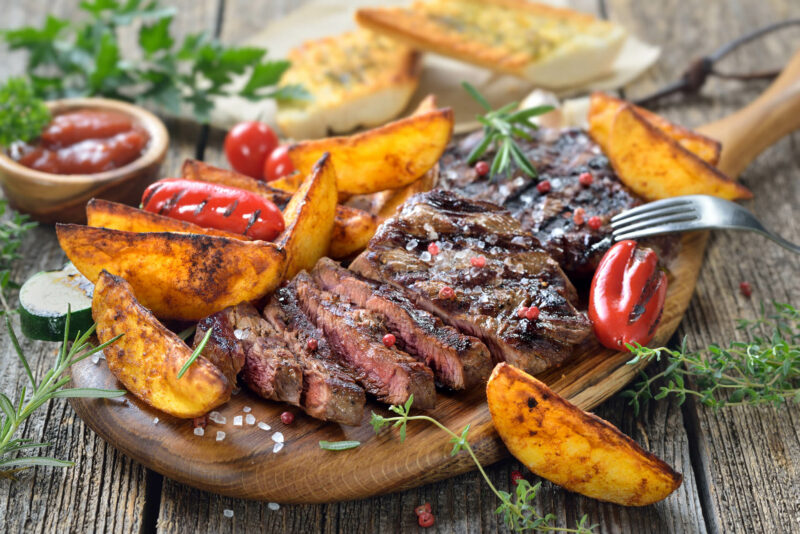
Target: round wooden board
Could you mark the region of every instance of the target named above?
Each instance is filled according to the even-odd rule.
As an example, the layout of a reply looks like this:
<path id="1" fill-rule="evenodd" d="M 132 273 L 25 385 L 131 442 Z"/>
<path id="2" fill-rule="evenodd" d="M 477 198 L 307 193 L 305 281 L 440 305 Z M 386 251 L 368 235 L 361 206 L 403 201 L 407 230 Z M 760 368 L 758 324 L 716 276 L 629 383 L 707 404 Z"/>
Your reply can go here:
<path id="1" fill-rule="evenodd" d="M 191 486 L 230 496 L 287 503 L 313 503 L 362 498 L 422 485 L 473 469 L 474 465 L 466 455 L 450 456 L 448 437 L 432 426 L 421 423 L 410 424 L 404 444 L 392 431 L 376 437 L 369 423 L 370 411 L 387 414 L 386 406 L 369 402 L 362 424 L 356 428 L 320 422 L 293 408 L 296 418 L 292 425 L 282 425 L 279 414 L 288 408 L 285 404 L 262 400 L 244 388 L 218 411 L 228 419 L 225 424 L 208 423 L 203 436 L 195 436 L 191 420 L 179 420 L 150 408 L 130 394 L 120 399 L 70 399 L 75 411 L 94 431 L 126 454 L 159 473 Z M 593 340 L 580 347 L 568 364 L 539 375 L 554 390 L 582 408 L 591 409 L 620 389 L 638 372 L 638 366 L 625 365 L 631 355 L 602 348 Z M 482 463 L 491 463 L 509 454 L 494 430 L 482 387 L 466 393 L 438 393 L 436 409 L 426 412 L 457 432 L 470 423 L 470 441 Z M 678 326 L 692 296 L 703 257 L 707 233 L 685 234 L 678 254 L 669 267 L 670 281 L 664 313 L 654 343 L 665 343 Z M 95 364 L 89 358 L 72 367 L 73 387 L 121 388 L 102 359 Z M 319 441 L 360 440 L 360 448 L 336 452 L 319 449 Z M 267 431 L 245 422 L 244 408 L 250 406 L 256 422 L 265 422 L 272 428 Z M 273 432 L 283 433 L 286 446 L 273 454 Z M 233 426 L 233 417 L 242 416 L 243 426 Z M 224 440 L 216 441 L 217 431 L 225 432 Z"/>

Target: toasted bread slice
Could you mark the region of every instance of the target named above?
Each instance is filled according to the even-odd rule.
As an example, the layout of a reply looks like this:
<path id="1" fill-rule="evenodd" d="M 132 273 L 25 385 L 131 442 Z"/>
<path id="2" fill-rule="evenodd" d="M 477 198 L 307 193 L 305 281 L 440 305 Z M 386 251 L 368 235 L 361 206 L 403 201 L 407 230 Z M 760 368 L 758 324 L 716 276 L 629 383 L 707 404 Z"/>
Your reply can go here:
<path id="1" fill-rule="evenodd" d="M 426 2 L 415 2 L 411 8 L 366 8 L 357 10 L 356 19 L 361 26 L 397 39 L 416 48 L 434 52 L 529 80 L 542 87 L 555 89 L 572 86 L 601 76 L 609 70 L 626 37 L 626 31 L 618 26 L 572 10 L 556 8 L 520 0 L 433 0 Z"/>
<path id="2" fill-rule="evenodd" d="M 311 100 L 279 103 L 277 115 L 277 123 L 285 135 L 299 140 L 322 137 L 338 133 L 346 133 L 358 127 L 372 127 L 393 119 L 404 109 L 418 84 L 420 72 L 420 54 L 409 47 L 366 30 L 358 30 L 340 35 L 307 42 L 289 52 L 289 58 L 292 65 L 282 77 L 281 85 L 300 84 L 311 93 Z"/>

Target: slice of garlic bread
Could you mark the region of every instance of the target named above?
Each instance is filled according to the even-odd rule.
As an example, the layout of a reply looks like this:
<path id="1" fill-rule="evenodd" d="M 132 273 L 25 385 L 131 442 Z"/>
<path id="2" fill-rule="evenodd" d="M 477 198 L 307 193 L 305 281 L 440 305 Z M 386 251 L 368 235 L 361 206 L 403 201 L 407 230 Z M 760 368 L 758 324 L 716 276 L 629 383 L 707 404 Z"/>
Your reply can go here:
<path id="1" fill-rule="evenodd" d="M 376 126 L 394 118 L 405 108 L 419 81 L 420 67 L 420 54 L 409 47 L 389 38 L 362 29 L 340 35 L 307 42 L 289 52 L 291 66 L 281 79 L 281 85 L 300 84 L 312 95 L 308 101 L 295 101 L 278 104 L 277 123 L 285 135 L 297 139 L 317 138 L 339 133 L 346 133 L 360 126 L 367 127 Z"/>
<path id="2" fill-rule="evenodd" d="M 626 37 L 626 31 L 618 26 L 572 10 L 552 7 L 520 0 L 432 0 L 424 2 L 417 1 L 409 8 L 364 8 L 357 11 L 356 20 L 363 27 L 396 39 L 416 48 L 437 53 L 529 80 L 542 87 L 555 89 L 573 86 L 601 76 L 608 72 Z"/>

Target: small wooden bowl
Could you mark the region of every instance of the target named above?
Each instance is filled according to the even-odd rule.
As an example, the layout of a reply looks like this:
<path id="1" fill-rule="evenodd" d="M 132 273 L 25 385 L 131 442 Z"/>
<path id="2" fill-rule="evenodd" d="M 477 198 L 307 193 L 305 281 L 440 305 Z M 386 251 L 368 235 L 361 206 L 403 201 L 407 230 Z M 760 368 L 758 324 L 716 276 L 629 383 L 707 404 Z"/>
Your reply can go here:
<path id="1" fill-rule="evenodd" d="M 58 175 L 39 171 L 20 165 L 0 149 L 0 184 L 12 207 L 21 212 L 30 214 L 33 219 L 46 223 L 63 222 L 83 223 L 86 219 L 85 204 L 91 198 L 100 198 L 130 204 L 137 204 L 144 189 L 158 177 L 158 173 L 169 146 L 169 137 L 165 126 L 159 118 L 141 107 L 120 101 L 100 98 L 74 98 L 47 102 L 48 107 L 54 115 L 77 109 L 99 109 L 121 112 L 133 117 L 147 132 L 150 139 L 142 155 L 133 162 L 114 170 L 91 174 Z"/>

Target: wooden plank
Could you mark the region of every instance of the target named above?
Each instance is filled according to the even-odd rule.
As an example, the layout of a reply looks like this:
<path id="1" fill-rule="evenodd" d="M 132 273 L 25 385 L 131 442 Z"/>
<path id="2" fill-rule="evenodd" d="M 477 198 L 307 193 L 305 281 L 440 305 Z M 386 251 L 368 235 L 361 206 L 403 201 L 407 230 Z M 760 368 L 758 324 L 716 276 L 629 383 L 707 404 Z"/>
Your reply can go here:
<path id="1" fill-rule="evenodd" d="M 28 420 L 22 430 L 25 437 L 54 443 L 43 453 L 75 461 L 75 467 L 63 469 L 38 468 L 22 473 L 16 482 L 0 481 L 0 532 L 137 532 L 146 531 L 150 520 L 147 492 L 149 479 L 160 477 L 128 458 L 98 437 L 77 417 L 67 402 L 57 401 L 43 407 Z M 17 262 L 12 279 L 20 281 L 41 270 L 58 268 L 66 261 L 51 226 L 35 228 L 22 245 L 23 259 Z M 40 25 L 47 14 L 65 17 L 74 16 L 76 1 L 31 0 L 26 2 L 0 2 L 0 9 L 4 14 L 2 28 L 15 28 L 25 24 Z M 172 26 L 176 35 L 213 29 L 218 2 L 214 0 L 201 2 L 183 0 L 171 3 L 182 8 Z M 176 169 L 184 158 L 193 156 L 200 129 L 196 124 L 172 120 L 167 123 L 172 139 L 171 147 L 162 171 L 165 175 Z M 28 380 L 14 353 L 4 326 L 0 331 L 0 391 L 16 394 Z M 30 341 L 21 336 L 20 340 L 37 377 L 43 375 L 52 364 L 58 344 Z M 0 79 L 24 72 L 24 54 L 4 52 L 4 60 L 0 67 Z"/>
<path id="2" fill-rule="evenodd" d="M 729 408 L 715 411 L 689 403 L 685 411 L 700 482 L 704 484 L 702 494 L 706 523 L 713 532 L 797 532 L 800 528 L 800 407 Z M 734 329 L 736 318 L 756 318 L 761 301 L 800 302 L 800 258 L 753 234 L 719 233 L 712 235 L 696 293 L 678 335 L 688 336 L 691 348 L 700 348 L 712 342 L 723 343 L 742 338 Z M 768 23 L 800 16 L 800 6 L 796 2 L 740 3 L 669 1 L 656 4 L 612 1 L 611 16 L 647 31 L 648 38 L 666 48 L 659 69 L 681 71 L 690 57 L 707 52 L 745 32 Z M 776 229 L 787 239 L 800 242 L 800 225 L 795 217 L 799 194 L 797 133 L 768 150 L 743 174 L 743 181 L 754 191 L 755 199 L 745 204 L 769 227 Z M 677 119 L 683 116 L 697 124 L 725 114 L 756 97 L 765 84 L 712 80 L 699 97 L 683 99 L 677 105 L 665 104 L 659 110 Z M 798 48 L 797 29 L 785 31 L 753 44 L 727 60 L 724 70 L 746 72 L 780 66 Z M 671 53 L 678 34 L 681 41 L 695 41 L 690 56 Z M 740 281 L 748 281 L 755 287 L 752 299 L 745 298 L 737 290 Z"/>

